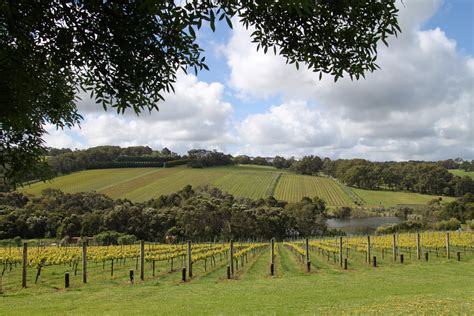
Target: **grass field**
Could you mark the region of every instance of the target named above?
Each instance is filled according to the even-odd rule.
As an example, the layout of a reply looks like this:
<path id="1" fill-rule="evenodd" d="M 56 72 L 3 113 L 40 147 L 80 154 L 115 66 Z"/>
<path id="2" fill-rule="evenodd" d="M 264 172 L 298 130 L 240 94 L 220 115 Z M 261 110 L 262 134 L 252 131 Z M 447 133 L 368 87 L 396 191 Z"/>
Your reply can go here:
<path id="1" fill-rule="evenodd" d="M 448 171 L 452 173 L 452 174 L 463 177 L 464 176 L 468 176 L 474 179 L 474 171 L 467 172 L 463 170 L 459 169 L 453 169 Z"/>
<path id="2" fill-rule="evenodd" d="M 77 276 L 71 275 L 71 289 L 64 290 L 64 272 L 69 270 L 69 266 L 45 267 L 37 285 L 34 284 L 34 269 L 29 270 L 29 288 L 20 290 L 21 266 L 6 272 L 4 279 L 4 294 L 0 294 L 0 315 L 95 315 L 99 314 L 118 315 L 140 314 L 181 315 L 239 315 L 243 314 L 272 315 L 341 314 L 389 314 L 393 315 L 422 314 L 432 315 L 449 314 L 474 314 L 474 260 L 471 256 L 459 262 L 431 256 L 429 262 L 419 261 L 406 255 L 405 264 L 393 263 L 386 256 L 383 260 L 377 252 L 378 268 L 373 268 L 364 263 L 362 255 L 349 261 L 349 270 L 345 271 L 324 256 L 315 253 L 311 255 L 312 273 L 307 273 L 295 255 L 280 244 L 276 258 L 276 272 L 274 277 L 269 276 L 269 250 L 265 250 L 253 257 L 237 273 L 236 279 L 225 280 L 225 262 L 219 262 L 216 268 L 205 271 L 202 264 L 194 266 L 194 278 L 186 283 L 180 282 L 180 272 L 169 273 L 166 262 L 157 267 L 158 273 L 154 278 L 147 263 L 144 281 L 138 281 L 132 286 L 128 280 L 128 271 L 135 268 L 134 264 L 116 265 L 113 278 L 108 272 L 108 265 L 103 271 L 101 263 L 89 265 L 89 281 L 85 285 L 81 283 L 80 269 Z"/>
<path id="3" fill-rule="evenodd" d="M 193 186 L 210 185 L 217 187 L 236 196 L 252 198 L 263 198 L 272 195 L 279 199 L 289 201 L 300 201 L 303 196 L 313 197 L 318 196 L 324 199 L 328 206 L 353 206 L 353 202 L 349 196 L 338 183 L 331 179 L 327 178 L 292 174 L 275 168 L 245 165 L 197 169 L 193 169 L 182 166 L 171 168 L 132 168 L 92 170 L 83 171 L 64 176 L 58 177 L 47 183 L 37 183 L 18 189 L 23 192 L 38 195 L 46 188 L 54 188 L 71 193 L 86 191 L 95 191 L 106 194 L 112 198 L 125 198 L 139 202 L 175 192 L 189 184 Z M 434 196 L 411 193 L 351 189 L 363 199 L 368 206 L 390 206 L 398 204 L 423 204 L 436 197 Z"/>
<path id="4" fill-rule="evenodd" d="M 351 188 L 354 192 L 364 200 L 365 205 L 372 206 L 389 206 L 397 204 L 425 204 L 429 201 L 433 199 L 438 198 L 438 196 L 420 194 L 418 193 L 403 192 L 399 192 L 376 190 L 367 190 Z M 442 197 L 443 201 L 451 201 L 455 199 L 451 197 Z"/>
<path id="5" fill-rule="evenodd" d="M 165 194 L 169 194 L 177 191 L 189 184 L 193 186 L 206 185 L 212 185 L 237 196 L 253 198 L 265 197 L 272 195 L 281 172 L 276 169 L 256 166 L 233 166 L 229 167 L 219 167 L 203 169 L 193 169 L 185 167 L 179 167 L 163 169 L 153 168 L 114 169 L 90 170 L 80 172 L 56 178 L 52 182 L 42 183 L 36 183 L 19 190 L 33 194 L 39 194 L 46 188 L 57 188 L 70 193 L 92 190 L 103 193 L 113 198 L 125 198 L 135 201 L 144 201 Z"/>

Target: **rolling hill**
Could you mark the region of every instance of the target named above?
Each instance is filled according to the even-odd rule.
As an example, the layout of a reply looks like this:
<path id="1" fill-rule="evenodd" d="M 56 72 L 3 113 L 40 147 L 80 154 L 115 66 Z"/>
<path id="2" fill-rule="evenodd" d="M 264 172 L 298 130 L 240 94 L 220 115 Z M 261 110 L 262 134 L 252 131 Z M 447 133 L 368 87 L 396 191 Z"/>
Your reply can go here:
<path id="1" fill-rule="evenodd" d="M 182 166 L 171 168 L 129 168 L 89 170 L 58 177 L 47 183 L 38 182 L 19 189 L 19 191 L 36 195 L 46 188 L 60 189 L 65 192 L 72 193 L 84 191 L 94 191 L 106 194 L 112 198 L 124 198 L 139 202 L 181 190 L 187 183 L 193 186 L 208 185 L 215 186 L 236 196 L 252 198 L 263 198 L 272 195 L 281 200 L 292 201 L 299 201 L 304 196 L 314 197 L 318 196 L 324 199 L 329 206 L 354 206 L 353 198 L 354 194 L 360 197 L 366 206 L 390 206 L 400 204 L 424 204 L 437 196 L 413 193 L 354 189 L 346 187 L 329 178 L 293 174 L 283 170 L 267 167 L 248 165 L 239 165 L 199 169 L 193 169 Z M 442 200 L 453 200 L 446 197 Z"/>
<path id="2" fill-rule="evenodd" d="M 466 176 L 468 176 L 473 179 L 474 179 L 474 171 L 466 171 L 459 169 L 452 169 L 448 171 L 452 173 L 453 174 L 461 177 Z"/>

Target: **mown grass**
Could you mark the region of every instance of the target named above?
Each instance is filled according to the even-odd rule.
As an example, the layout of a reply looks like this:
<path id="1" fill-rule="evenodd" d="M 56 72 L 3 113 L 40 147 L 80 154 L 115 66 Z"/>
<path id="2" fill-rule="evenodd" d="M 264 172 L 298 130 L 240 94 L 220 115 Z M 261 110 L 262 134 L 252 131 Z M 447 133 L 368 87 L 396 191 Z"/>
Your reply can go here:
<path id="1" fill-rule="evenodd" d="M 132 263 L 116 269 L 114 277 L 110 277 L 107 269 L 102 271 L 102 265 L 90 264 L 90 281 L 87 285 L 80 284 L 81 276 L 72 276 L 72 288 L 68 290 L 63 289 L 63 274 L 67 267 L 46 267 L 38 285 L 31 284 L 28 289 L 19 289 L 21 267 L 6 273 L 7 290 L 0 297 L 0 315 L 21 314 L 40 314 L 55 315 L 78 314 L 101 314 L 124 315 L 134 314 L 187 315 L 227 315 L 248 314 L 269 315 L 336 314 L 350 313 L 357 314 L 472 314 L 474 310 L 474 262 L 472 254 L 464 256 L 461 262 L 433 257 L 428 263 L 407 257 L 404 264 L 392 263 L 389 255 L 383 261 L 377 252 L 379 265 L 376 269 L 366 264 L 360 254 L 350 254 L 349 271 L 342 270 L 338 264 L 315 252 L 311 253 L 312 273 L 305 273 L 303 264 L 281 244 L 277 247 L 276 274 L 273 278 L 269 274 L 269 249 L 249 259 L 243 268 L 238 269 L 236 280 L 225 280 L 225 262 L 217 261 L 218 265 L 205 272 L 201 263 L 194 267 L 195 277 L 186 283 L 180 282 L 180 272 L 168 273 L 168 263 L 161 263 L 156 277 L 151 276 L 150 265 L 146 266 L 146 279 L 133 285 L 128 280 L 128 270 L 134 267 Z M 30 284 L 34 277 L 30 271 Z"/>

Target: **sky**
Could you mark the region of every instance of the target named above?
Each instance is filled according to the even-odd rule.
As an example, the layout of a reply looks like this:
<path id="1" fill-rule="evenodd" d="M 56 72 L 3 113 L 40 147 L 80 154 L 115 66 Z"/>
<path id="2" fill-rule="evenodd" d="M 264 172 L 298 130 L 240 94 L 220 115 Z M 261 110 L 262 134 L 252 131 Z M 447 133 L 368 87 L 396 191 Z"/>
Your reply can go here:
<path id="1" fill-rule="evenodd" d="M 379 46 L 377 63 L 382 69 L 366 75 L 366 79 L 355 81 L 344 78 L 335 83 L 329 75 L 321 79 L 310 71 L 285 64 L 283 57 L 256 51 L 256 47 L 250 40 L 251 30 L 246 30 L 235 20 L 233 30 L 224 23 L 218 24 L 215 34 L 207 27 L 198 33 L 198 42 L 204 50 L 210 71 L 201 71 L 197 76 L 179 73 L 174 93 L 167 95 L 164 102 L 159 103 L 160 112 L 143 113 L 138 117 L 131 112 L 120 116 L 112 110 L 105 111 L 84 94 L 76 106 L 84 119 L 78 127 L 61 130 L 47 124 L 46 146 L 62 148 L 84 148 L 101 145 L 135 146 L 146 145 L 157 150 L 167 147 L 182 154 L 193 148 L 214 149 L 235 155 L 301 157 L 305 155 L 315 155 L 333 158 L 361 158 L 373 160 L 435 160 L 460 157 L 474 160 L 474 0 L 405 0 L 399 3 L 399 21 L 402 31 L 397 38 L 390 38 L 389 47 Z"/>

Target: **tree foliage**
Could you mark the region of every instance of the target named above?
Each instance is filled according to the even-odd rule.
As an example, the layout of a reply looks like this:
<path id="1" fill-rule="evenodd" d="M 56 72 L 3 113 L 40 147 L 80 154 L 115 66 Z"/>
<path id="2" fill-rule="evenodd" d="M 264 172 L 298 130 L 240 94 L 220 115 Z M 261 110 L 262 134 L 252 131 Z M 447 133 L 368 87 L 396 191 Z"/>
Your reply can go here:
<path id="1" fill-rule="evenodd" d="M 48 123 L 61 128 L 68 128 L 79 123 L 81 119 L 75 104 L 79 91 L 86 92 L 105 109 L 111 108 L 122 114 L 129 109 L 136 113 L 157 110 L 159 101 L 164 99 L 165 94 L 173 91 L 178 71 L 209 69 L 196 38 L 196 30 L 207 24 L 214 30 L 218 21 L 224 21 L 231 27 L 234 18 L 253 30 L 252 39 L 265 52 L 272 50 L 297 67 L 302 64 L 314 72 L 330 74 L 336 80 L 345 74 L 357 78 L 376 69 L 377 44 L 381 41 L 385 43 L 388 36 L 399 33 L 395 0 L 323 1 L 306 0 L 298 1 L 230 0 L 212 1 L 191 0 L 186 2 L 149 0 L 127 1 L 98 1 L 84 0 L 70 1 L 49 0 L 45 1 L 8 0 L 0 2 L 0 86 L 1 104 L 0 163 L 3 180 L 14 185 L 27 180 L 32 174 L 36 177 L 47 178 L 44 158 L 45 152 L 42 136 Z"/>
<path id="2" fill-rule="evenodd" d="M 133 203 L 127 200 L 113 200 L 103 195 L 95 193 L 83 193 L 69 194 L 56 190 L 46 189 L 41 196 L 30 199 L 19 193 L 0 193 L 0 239 L 11 238 L 18 236 L 25 238 L 57 238 L 85 236 L 96 236 L 96 241 L 103 244 L 127 242 L 119 237 L 132 235 L 140 239 L 152 240 L 164 242 L 167 236 L 171 235 L 181 240 L 189 239 L 206 241 L 220 239 L 283 238 L 294 236 L 321 235 L 330 233 L 325 223 L 325 202 L 318 198 L 305 198 L 301 203 L 291 204 L 270 198 L 255 200 L 236 198 L 215 188 L 205 187 L 195 189 L 187 185 L 181 191 L 141 203 Z"/>

